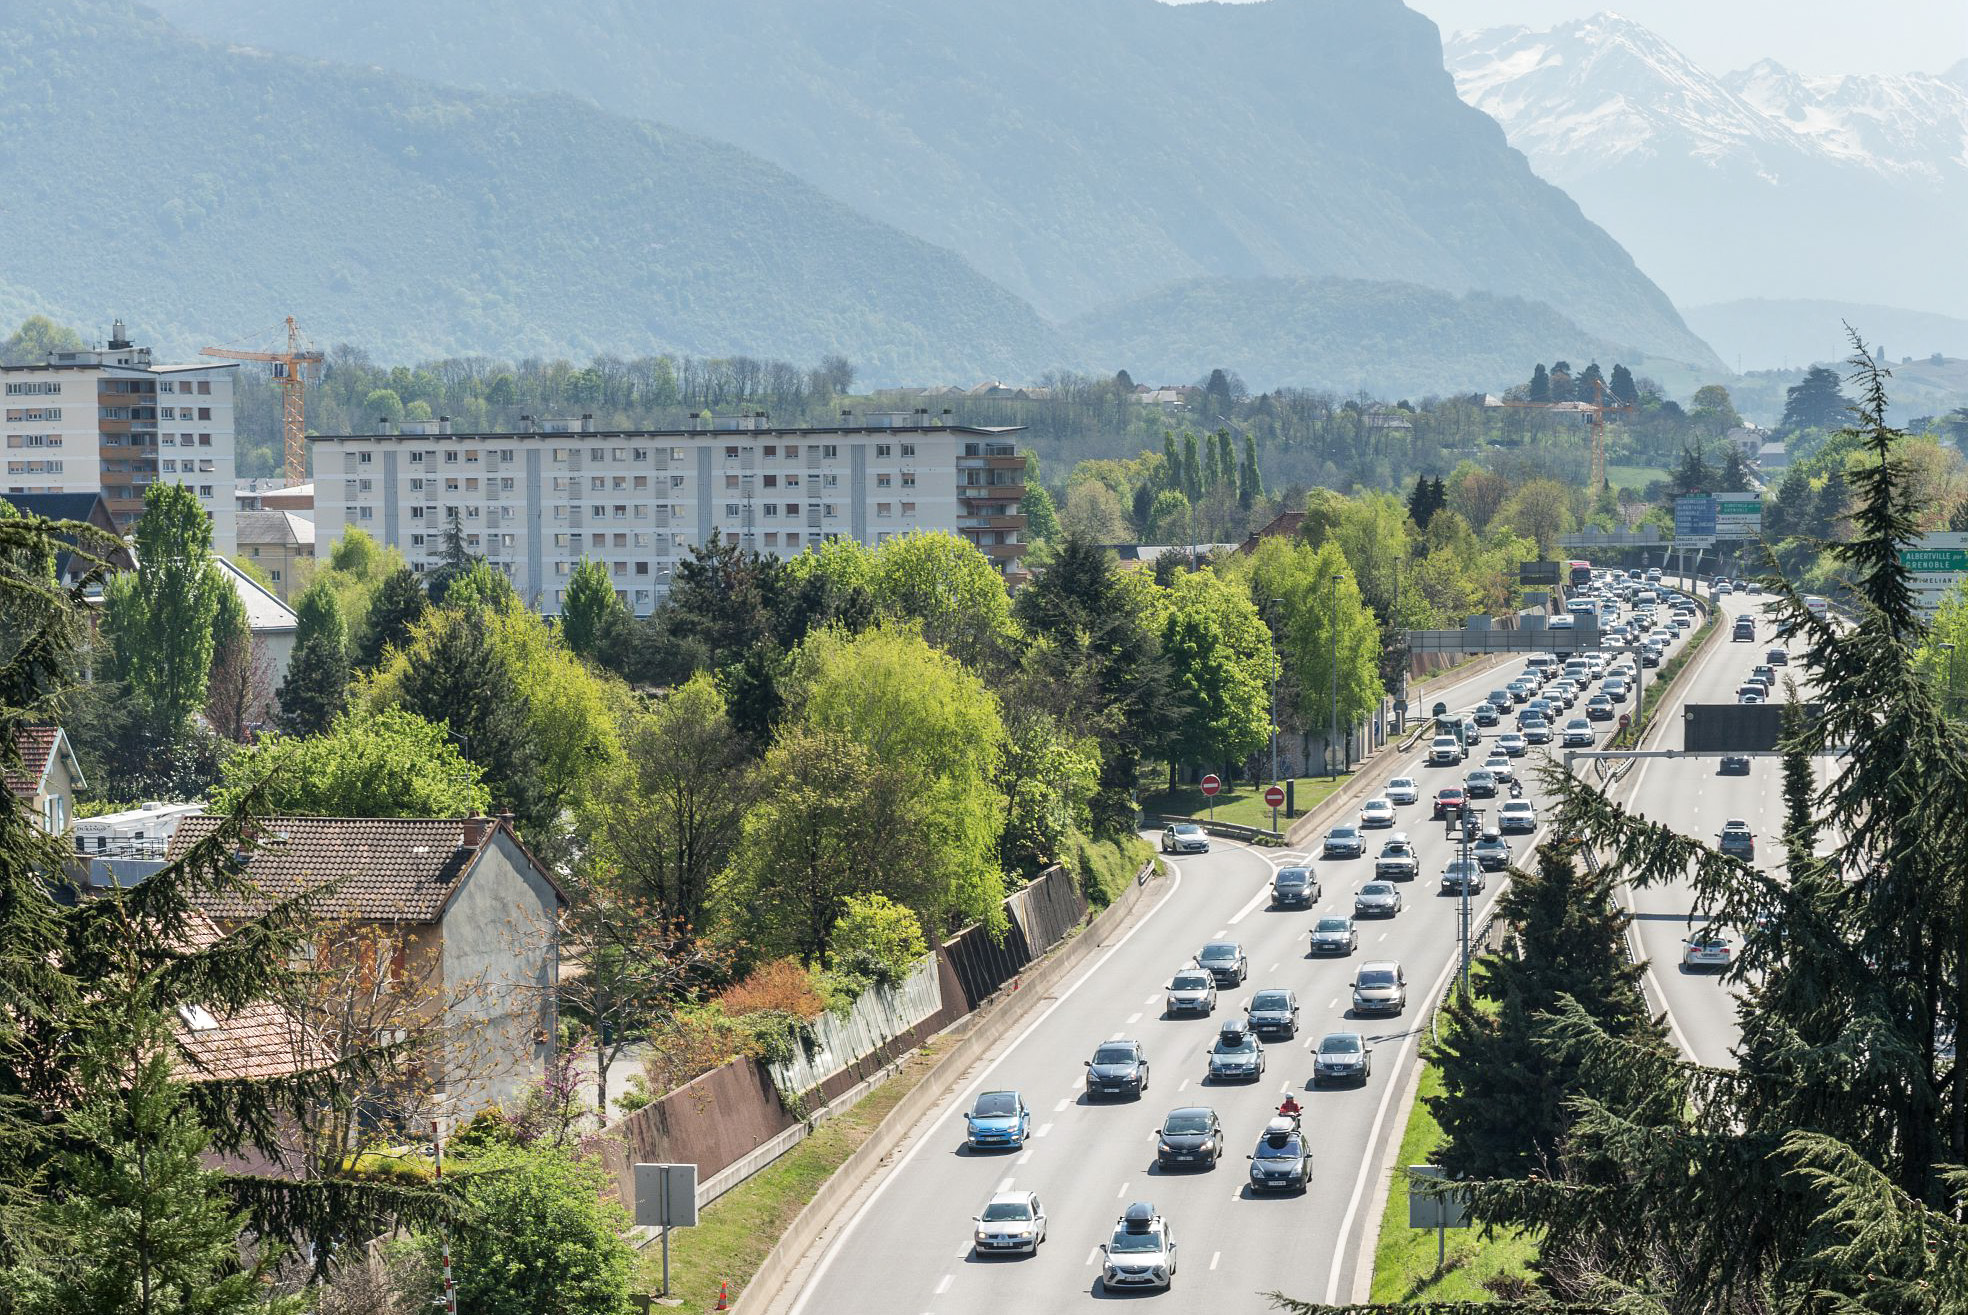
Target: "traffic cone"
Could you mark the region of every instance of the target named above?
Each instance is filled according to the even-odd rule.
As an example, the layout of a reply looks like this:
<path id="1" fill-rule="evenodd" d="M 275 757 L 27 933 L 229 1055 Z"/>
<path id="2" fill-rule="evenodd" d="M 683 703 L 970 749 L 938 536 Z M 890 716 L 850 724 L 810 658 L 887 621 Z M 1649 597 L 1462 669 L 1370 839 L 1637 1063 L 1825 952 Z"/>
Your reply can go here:
<path id="1" fill-rule="evenodd" d="M 727 1311 L 729 1307 L 728 1283 L 721 1280 L 719 1296 L 714 1311 Z"/>

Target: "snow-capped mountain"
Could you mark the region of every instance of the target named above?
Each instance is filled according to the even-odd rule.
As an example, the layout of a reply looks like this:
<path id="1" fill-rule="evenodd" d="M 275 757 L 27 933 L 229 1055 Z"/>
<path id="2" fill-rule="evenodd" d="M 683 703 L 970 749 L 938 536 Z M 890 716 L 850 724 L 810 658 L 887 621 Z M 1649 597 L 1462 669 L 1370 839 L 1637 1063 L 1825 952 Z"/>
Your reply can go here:
<path id="1" fill-rule="evenodd" d="M 1743 298 L 1829 298 L 1958 313 L 1968 301 L 1968 267 L 1960 237 L 1968 207 L 1968 60 L 1941 74 L 1807 76 L 1769 60 L 1721 76 L 1706 70 L 1649 29 L 1615 14 L 1604 13 L 1537 32 L 1521 26 L 1458 34 L 1445 41 L 1445 60 L 1464 100 L 1492 115 L 1542 176 L 1563 186 L 1683 305 Z"/>

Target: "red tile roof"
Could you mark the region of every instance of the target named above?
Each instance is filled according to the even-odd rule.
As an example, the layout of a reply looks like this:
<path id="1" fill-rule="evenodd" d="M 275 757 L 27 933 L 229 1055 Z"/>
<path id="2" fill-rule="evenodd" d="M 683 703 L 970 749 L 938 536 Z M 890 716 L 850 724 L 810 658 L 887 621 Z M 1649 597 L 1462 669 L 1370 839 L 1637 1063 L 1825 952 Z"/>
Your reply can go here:
<path id="1" fill-rule="evenodd" d="M 489 819 L 357 819 L 282 815 L 262 819 L 243 875 L 261 894 L 213 893 L 200 899 L 204 912 L 224 922 L 258 916 L 272 903 L 318 889 L 322 892 L 315 908 L 321 916 L 390 922 L 435 922 L 466 872 L 502 824 Z M 213 833 L 226 819 L 202 816 L 185 818 L 175 831 L 167 857 L 174 862 Z"/>
<path id="2" fill-rule="evenodd" d="M 14 734 L 14 749 L 20 760 L 18 767 L 8 763 L 3 772 L 7 788 L 18 797 L 30 799 L 39 791 L 61 737 L 60 728 L 51 726 L 25 726 L 17 729 Z"/>
<path id="3" fill-rule="evenodd" d="M 292 1075 L 330 1066 L 335 1058 L 323 1041 L 294 1013 L 274 1001 L 257 1001 L 227 1015 L 186 1006 L 174 1018 L 173 1029 L 182 1063 L 179 1076 L 188 1081 L 257 1079 Z M 192 947 L 201 948 L 217 941 L 222 933 L 208 918 L 193 914 L 189 938 Z"/>

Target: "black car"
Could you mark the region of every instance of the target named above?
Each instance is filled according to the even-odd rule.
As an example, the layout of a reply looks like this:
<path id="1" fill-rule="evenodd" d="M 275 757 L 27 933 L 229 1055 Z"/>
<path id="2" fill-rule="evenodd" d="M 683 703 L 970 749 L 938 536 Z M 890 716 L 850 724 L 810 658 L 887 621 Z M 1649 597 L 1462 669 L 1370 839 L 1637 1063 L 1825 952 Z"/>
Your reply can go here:
<path id="1" fill-rule="evenodd" d="M 1788 665 L 1788 654 L 1786 649 L 1778 647 L 1769 649 L 1766 654 L 1766 663 L 1773 666 L 1778 665 Z"/>
<path id="2" fill-rule="evenodd" d="M 1222 1153 L 1222 1128 L 1215 1111 L 1207 1107 L 1185 1107 L 1173 1110 L 1166 1117 L 1158 1135 L 1156 1167 L 1166 1170 L 1178 1167 L 1214 1168 Z"/>
<path id="3" fill-rule="evenodd" d="M 1751 767 L 1749 756 L 1737 754 L 1729 754 L 1721 756 L 1719 768 L 1720 774 L 1749 774 Z"/>
<path id="4" fill-rule="evenodd" d="M 1249 1179 L 1252 1191 L 1304 1191 L 1308 1188 L 1312 1170 L 1312 1157 L 1305 1140 L 1289 1120 L 1275 1120 L 1260 1138 L 1251 1160 Z"/>
<path id="5" fill-rule="evenodd" d="M 1093 1058 L 1087 1061 L 1086 1089 L 1089 1099 L 1105 1095 L 1131 1095 L 1138 1098 L 1148 1090 L 1150 1071 L 1144 1050 L 1139 1042 L 1127 1040 L 1103 1042 L 1097 1049 Z"/>
<path id="6" fill-rule="evenodd" d="M 1240 986 L 1248 975 L 1248 961 L 1240 946 L 1231 942 L 1213 942 L 1205 945 L 1195 961 L 1197 966 L 1211 972 L 1220 986 Z"/>
<path id="7" fill-rule="evenodd" d="M 1496 708 L 1487 702 L 1478 705 L 1471 714 L 1472 718 L 1479 727 L 1492 727 L 1499 724 L 1500 718 Z"/>
<path id="8" fill-rule="evenodd" d="M 1208 1056 L 1205 1081 L 1214 1082 L 1235 1080 L 1256 1081 L 1262 1078 L 1265 1066 L 1265 1058 L 1263 1048 L 1256 1035 L 1241 1023 L 1227 1022 Z"/>
<path id="9" fill-rule="evenodd" d="M 1272 881 L 1272 903 L 1279 907 L 1308 907 L 1322 897 L 1322 888 L 1311 868 L 1297 866 L 1280 868 Z"/>
<path id="10" fill-rule="evenodd" d="M 1253 997 L 1247 1009 L 1247 1023 L 1251 1030 L 1261 1035 L 1280 1035 L 1287 1039 L 1295 1037 L 1297 1031 L 1299 1007 L 1293 992 L 1287 989 L 1267 989 L 1258 991 Z"/>

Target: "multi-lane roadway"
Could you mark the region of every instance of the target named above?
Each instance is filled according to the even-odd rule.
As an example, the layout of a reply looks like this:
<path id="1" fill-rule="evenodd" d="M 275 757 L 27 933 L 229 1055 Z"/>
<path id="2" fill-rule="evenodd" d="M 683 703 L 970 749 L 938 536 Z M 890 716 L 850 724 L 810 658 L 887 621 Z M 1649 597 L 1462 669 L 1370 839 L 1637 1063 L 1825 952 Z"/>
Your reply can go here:
<path id="1" fill-rule="evenodd" d="M 1392 1139 L 1398 1139 L 1427 1003 L 1443 992 L 1457 963 L 1459 899 L 1439 891 L 1439 877 L 1456 844 L 1429 812 L 1433 793 L 1482 760 L 1477 751 L 1463 767 L 1422 767 L 1420 750 L 1374 763 L 1371 785 L 1403 775 L 1419 782 L 1420 802 L 1401 807 L 1393 831 L 1407 832 L 1421 855 L 1421 870 L 1395 918 L 1362 922 L 1360 950 L 1345 958 L 1311 958 L 1307 932 L 1321 914 L 1349 914 L 1387 830 L 1370 830 L 1365 858 L 1324 860 L 1313 854 L 1258 850 L 1219 840 L 1211 853 L 1170 859 L 1166 890 L 1115 944 L 1101 951 L 964 1079 L 956 1093 L 914 1130 L 771 1309 L 801 1315 L 851 1310 L 879 1315 L 1002 1315 L 1003 1311 L 1060 1310 L 1102 1299 L 1099 1249 L 1129 1201 L 1151 1200 L 1169 1220 L 1179 1249 L 1175 1289 L 1182 1309 L 1260 1310 L 1268 1290 L 1328 1301 L 1351 1300 L 1371 1258 L 1365 1236 Z M 1733 999 L 1715 976 L 1682 972 L 1679 949 L 1693 910 L 1688 890 L 1670 885 L 1635 894 L 1637 948 L 1654 962 L 1649 985 L 1687 1051 L 1705 1062 L 1726 1063 L 1735 1032 Z M 1764 846 L 1782 820 L 1776 760 L 1755 759 L 1749 776 L 1720 777 L 1712 760 L 1664 760 L 1638 765 L 1614 794 L 1694 835 L 1706 835 L 1730 817 L 1748 818 Z M 1299 1036 L 1267 1045 L 1264 1078 L 1247 1086 L 1205 1084 L 1206 1056 L 1221 1023 L 1267 986 L 1294 989 L 1302 1009 Z M 1311 1189 L 1302 1196 L 1254 1197 L 1245 1156 L 1286 1092 L 1301 1100 L 1316 1161 Z M 1684 702 L 1724 702 L 1775 642 L 1764 623 L 1755 643 L 1731 643 L 1726 629 L 1734 613 L 1758 610 L 1760 599 L 1726 598 L 1723 631 L 1679 683 L 1662 712 L 1670 736 Z M 1209 940 L 1237 940 L 1250 960 L 1249 981 L 1223 993 L 1213 1018 L 1164 1018 L 1164 986 Z M 971 1218 L 994 1192 L 1033 1190 L 1048 1216 L 1048 1241 L 1033 1258 L 978 1257 L 971 1244 Z M 1225 1155 L 1215 1170 L 1164 1172 L 1155 1168 L 1155 1133 L 1169 1108 L 1208 1104 L 1224 1121 Z M 1032 1110 L 1032 1137 L 1009 1153 L 965 1150 L 963 1113 L 979 1090 L 1017 1089 Z M 1145 1099 L 1093 1102 L 1085 1096 L 1083 1063 L 1103 1041 L 1126 1038 L 1144 1044 L 1152 1073 Z M 1327 1030 L 1364 1031 L 1373 1047 L 1372 1075 L 1363 1087 L 1312 1087 L 1310 1049 Z M 1396 959 L 1408 974 L 1410 1005 L 1399 1019 L 1363 1019 L 1349 1015 L 1350 983 L 1359 963 Z M 1277 867 L 1309 863 L 1324 887 L 1313 909 L 1273 909 L 1269 885 Z M 1518 663 L 1431 691 L 1427 698 L 1465 709 L 1521 671 Z M 1503 885 L 1495 877 L 1473 901 L 1478 926 Z M 1511 837 L 1521 859 L 1545 834 Z M 1517 769 L 1529 783 L 1536 750 Z"/>

